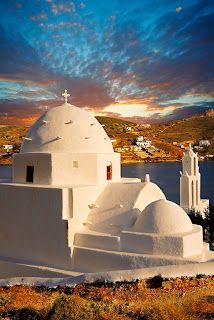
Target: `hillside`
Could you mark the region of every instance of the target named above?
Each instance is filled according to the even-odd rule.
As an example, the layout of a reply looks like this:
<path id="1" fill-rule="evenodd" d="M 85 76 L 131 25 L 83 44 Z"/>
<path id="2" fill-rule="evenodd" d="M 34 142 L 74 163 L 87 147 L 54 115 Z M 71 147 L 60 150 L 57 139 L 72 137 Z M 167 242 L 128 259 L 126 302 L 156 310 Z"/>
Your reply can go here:
<path id="1" fill-rule="evenodd" d="M 197 152 L 202 156 L 212 156 L 214 153 L 214 110 L 210 110 L 203 113 L 195 115 L 185 119 L 173 121 L 166 124 L 152 125 L 148 128 L 135 124 L 130 123 L 113 121 L 111 125 L 106 121 L 106 126 L 105 128 L 108 134 L 116 140 L 114 144 L 115 148 L 135 143 L 136 136 L 143 135 L 145 139 L 151 140 L 153 145 L 160 150 L 160 153 L 156 152 L 154 155 L 153 160 L 157 160 L 162 158 L 166 160 L 180 159 L 182 156 L 184 147 L 190 143 L 194 146 L 197 146 L 200 140 L 209 140 L 211 144 L 209 147 L 197 148 Z M 133 127 L 133 131 L 126 133 L 122 131 L 127 125 Z M 106 119 L 100 119 L 103 124 Z M 152 154 L 147 160 L 152 159 Z"/>
<path id="2" fill-rule="evenodd" d="M 97 119 L 103 126 L 109 136 L 113 140 L 113 145 L 116 152 L 120 152 L 121 156 L 122 162 L 138 162 L 147 161 L 151 162 L 158 161 L 173 161 L 180 160 L 182 156 L 184 147 L 185 147 L 190 143 L 196 146 L 196 150 L 201 157 L 207 157 L 211 158 L 214 154 L 214 110 L 209 110 L 209 111 L 199 114 L 193 116 L 182 120 L 172 121 L 166 124 L 153 125 L 149 126 L 139 124 L 114 118 L 106 117 L 97 117 Z M 7 154 L 6 151 L 3 147 L 4 144 L 9 144 L 13 145 L 13 152 L 19 152 L 22 139 L 30 128 L 17 126 L 0 126 L 0 151 L 1 155 L 0 162 L 2 164 L 11 164 L 11 153 Z M 136 144 L 136 138 L 143 135 L 145 141 L 150 141 L 153 146 L 152 148 L 142 148 L 142 150 L 138 150 Z M 211 144 L 207 147 L 197 147 L 199 140 L 209 140 Z"/>
<path id="3" fill-rule="evenodd" d="M 129 121 L 122 120 L 122 119 L 106 117 L 102 116 L 97 116 L 96 119 L 102 124 L 108 127 L 110 127 L 112 126 L 113 128 L 118 127 L 135 126 L 137 126 L 137 124 Z"/>
<path id="4" fill-rule="evenodd" d="M 177 142 L 183 144 L 192 143 L 193 145 L 200 140 L 209 140 L 211 143 L 210 147 L 205 150 L 208 153 L 214 153 L 214 110 L 209 110 L 209 111 L 199 114 L 193 116 L 185 119 L 169 122 L 169 124 L 152 126 L 151 135 L 154 137 L 169 143 Z"/>
<path id="5" fill-rule="evenodd" d="M 128 282 L 119 282 L 113 283 L 99 282 L 88 284 L 79 284 L 75 287 L 64 287 L 50 288 L 42 286 L 38 287 L 16 286 L 0 288 L 0 315 L 1 319 L 34 320 L 75 320 L 79 319 L 86 320 L 165 320 L 181 319 L 184 320 L 213 319 L 214 313 L 214 278 L 211 276 L 200 276 L 190 278 L 186 277 L 173 279 L 164 279 L 157 276 L 151 279 Z"/>
<path id="6" fill-rule="evenodd" d="M 123 163 L 124 162 L 139 161 L 163 161 L 178 160 L 182 158 L 184 148 L 190 143 L 194 146 L 201 157 L 209 157 L 211 158 L 214 153 L 214 110 L 209 110 L 209 111 L 184 119 L 170 122 L 166 124 L 152 125 L 149 128 L 138 124 L 105 117 L 98 118 L 99 122 L 105 125 L 105 129 L 110 137 L 116 140 L 114 143 L 114 148 L 121 153 Z M 150 140 L 155 147 L 155 149 L 147 149 L 140 152 L 136 151 L 132 152 L 120 150 L 135 144 L 137 136 L 143 135 L 145 140 Z M 198 147 L 198 142 L 201 140 L 209 140 L 211 143 L 209 147 Z M 131 127 L 133 131 L 127 132 L 123 132 L 126 127 Z"/>
<path id="7" fill-rule="evenodd" d="M 7 151 L 3 146 L 8 144 L 13 146 L 13 148 L 12 152 L 19 152 L 22 141 L 22 137 L 24 137 L 29 129 L 28 127 L 20 126 L 12 126 L 0 125 L 0 164 L 7 165 L 7 164 L 11 164 L 11 155 L 10 151 L 7 155 Z"/>

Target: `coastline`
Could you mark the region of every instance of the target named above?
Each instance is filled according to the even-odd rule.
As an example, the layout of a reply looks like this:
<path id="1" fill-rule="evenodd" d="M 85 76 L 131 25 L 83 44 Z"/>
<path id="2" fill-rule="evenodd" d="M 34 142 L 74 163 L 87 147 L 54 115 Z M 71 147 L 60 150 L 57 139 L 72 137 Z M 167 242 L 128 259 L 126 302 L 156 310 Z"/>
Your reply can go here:
<path id="1" fill-rule="evenodd" d="M 179 162 L 183 161 L 181 159 L 169 158 L 156 158 L 154 159 L 140 159 L 142 160 L 131 159 L 125 160 L 127 159 L 121 159 L 121 164 L 130 164 L 147 163 L 166 163 Z M 12 158 L 7 158 L 3 159 L 0 159 L 0 165 L 3 166 L 12 166 Z M 212 161 L 212 159 L 199 159 L 199 161 Z"/>
<path id="2" fill-rule="evenodd" d="M 166 163 L 177 162 L 181 162 L 181 159 L 152 159 L 150 160 L 121 160 L 121 164 L 130 164 L 145 163 L 164 163 L 162 162 Z"/>

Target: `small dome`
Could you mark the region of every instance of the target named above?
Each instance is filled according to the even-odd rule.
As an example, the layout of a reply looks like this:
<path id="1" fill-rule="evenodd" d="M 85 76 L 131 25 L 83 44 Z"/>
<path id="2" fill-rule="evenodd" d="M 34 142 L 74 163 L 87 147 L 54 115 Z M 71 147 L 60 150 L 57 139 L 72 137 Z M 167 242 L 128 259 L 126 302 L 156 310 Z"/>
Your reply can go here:
<path id="1" fill-rule="evenodd" d="M 82 109 L 67 103 L 65 103 L 61 106 L 52 108 L 40 117 L 31 128 L 25 140 L 22 142 L 21 153 L 37 152 L 46 153 L 113 153 L 113 148 L 110 140 L 102 126 L 92 114 Z"/>
<path id="2" fill-rule="evenodd" d="M 136 221 L 134 227 L 134 231 L 138 232 L 147 233 L 163 233 L 168 234 L 183 233 L 191 231 L 193 228 L 192 222 L 186 213 L 181 207 L 174 203 L 170 201 L 164 199 L 160 199 L 151 203 L 143 210 L 141 214 Z"/>

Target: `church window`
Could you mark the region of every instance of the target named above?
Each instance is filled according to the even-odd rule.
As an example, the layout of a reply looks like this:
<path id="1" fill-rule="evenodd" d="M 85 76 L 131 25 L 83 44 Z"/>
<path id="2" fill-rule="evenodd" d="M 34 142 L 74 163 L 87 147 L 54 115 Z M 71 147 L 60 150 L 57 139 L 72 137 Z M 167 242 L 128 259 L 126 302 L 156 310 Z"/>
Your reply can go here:
<path id="1" fill-rule="evenodd" d="M 29 182 L 33 183 L 34 177 L 34 166 L 27 166 L 26 175 L 26 182 Z"/>
<path id="2" fill-rule="evenodd" d="M 107 168 L 107 180 L 112 180 L 112 165 L 108 165 Z"/>
<path id="3" fill-rule="evenodd" d="M 192 180 L 192 207 L 196 206 L 195 205 L 195 192 L 194 187 L 194 183 Z"/>

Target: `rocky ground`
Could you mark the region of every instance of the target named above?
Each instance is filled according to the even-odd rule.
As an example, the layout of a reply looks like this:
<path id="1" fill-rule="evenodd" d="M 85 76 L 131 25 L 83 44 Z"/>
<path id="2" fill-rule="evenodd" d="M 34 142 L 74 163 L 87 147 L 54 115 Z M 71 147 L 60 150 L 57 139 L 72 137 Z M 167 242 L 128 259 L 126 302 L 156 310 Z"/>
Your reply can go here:
<path id="1" fill-rule="evenodd" d="M 38 287 L 16 286 L 0 288 L 0 319 L 45 320 L 66 320 L 70 319 L 93 320 L 127 320 L 131 319 L 140 320 L 173 320 L 177 319 L 181 320 L 214 319 L 214 276 L 205 276 L 201 275 L 193 278 L 186 277 L 173 279 L 164 279 L 160 277 L 132 282 L 105 283 L 79 284 L 73 288 L 67 287 L 48 288 L 42 286 Z"/>

